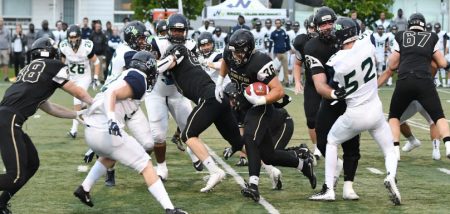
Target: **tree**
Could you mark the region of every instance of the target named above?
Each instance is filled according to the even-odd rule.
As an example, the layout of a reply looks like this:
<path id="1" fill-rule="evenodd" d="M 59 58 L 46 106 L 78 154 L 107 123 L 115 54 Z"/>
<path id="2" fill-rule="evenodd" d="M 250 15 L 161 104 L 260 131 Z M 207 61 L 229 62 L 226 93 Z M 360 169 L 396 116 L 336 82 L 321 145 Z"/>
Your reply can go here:
<path id="1" fill-rule="evenodd" d="M 169 9 L 170 8 L 178 8 L 178 0 L 132 0 L 132 8 L 135 12 L 134 19 L 141 20 L 148 19 L 150 14 L 150 9 L 160 8 L 164 9 L 165 8 Z M 204 6 L 204 0 L 183 0 L 183 12 L 185 16 L 189 19 L 194 19 L 201 14 L 202 10 Z"/>
<path id="2" fill-rule="evenodd" d="M 380 12 L 385 12 L 386 19 L 391 19 L 393 16 L 393 14 L 389 12 L 389 8 L 394 4 L 394 0 L 349 0 L 351 1 L 345 0 L 325 0 L 325 5 L 333 9 L 338 15 L 347 16 L 349 17 L 352 11 L 356 11 L 358 15 L 358 19 L 364 22 L 368 27 L 372 27 L 375 21 L 379 19 Z"/>

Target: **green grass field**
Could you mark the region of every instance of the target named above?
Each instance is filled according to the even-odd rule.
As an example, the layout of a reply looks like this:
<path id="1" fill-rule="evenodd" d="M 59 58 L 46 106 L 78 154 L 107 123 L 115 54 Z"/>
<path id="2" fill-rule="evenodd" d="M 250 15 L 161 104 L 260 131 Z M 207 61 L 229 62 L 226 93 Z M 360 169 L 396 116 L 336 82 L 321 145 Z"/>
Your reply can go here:
<path id="1" fill-rule="evenodd" d="M 366 132 L 361 136 L 361 156 L 354 187 L 360 197 L 360 201 L 342 201 L 342 176 L 336 192 L 338 199 L 334 202 L 311 202 L 306 199 L 313 193 L 319 191 L 324 180 L 324 161 L 320 160 L 316 169 L 318 184 L 316 190 L 312 190 L 307 179 L 296 170 L 289 168 L 280 168 L 283 173 L 283 191 L 272 191 L 270 181 L 265 173 L 261 174 L 260 193 L 279 213 L 449 213 L 450 175 L 439 171 L 438 168 L 450 169 L 450 160 L 445 157 L 445 146 L 441 145 L 442 160 L 434 162 L 431 158 L 432 149 L 424 119 L 418 116 L 412 119 L 416 125 L 412 126 L 414 134 L 423 142 L 421 147 L 409 153 L 402 153 L 402 158 L 398 170 L 398 184 L 402 197 L 402 205 L 395 207 L 389 200 L 383 184 L 384 175 L 375 174 L 366 169 L 369 167 L 378 169 L 384 173 L 384 161 L 382 152 Z M 77 166 L 82 164 L 82 160 L 87 147 L 83 140 L 83 131 L 79 129 L 79 137 L 74 141 L 66 135 L 71 125 L 71 120 L 56 119 L 39 110 L 34 117 L 30 117 L 23 128 L 31 137 L 38 150 L 41 161 L 40 169 L 24 188 L 11 201 L 13 213 L 161 213 L 162 209 L 149 193 L 141 176 L 132 170 L 120 165 L 116 167 L 116 186 L 112 188 L 105 187 L 103 180 L 99 181 L 92 191 L 94 207 L 90 208 L 82 204 L 72 194 L 75 189 L 83 180 L 87 173 L 77 172 Z M 207 174 L 195 172 L 187 155 L 177 150 L 175 145 L 169 142 L 167 158 L 169 173 L 169 180 L 165 182 L 165 186 L 174 204 L 192 213 L 267 213 L 268 211 L 261 205 L 241 196 L 240 187 L 230 175 L 210 193 L 200 193 L 199 191 L 205 184 L 202 178 Z M 287 91 L 295 100 L 287 107 L 295 122 L 295 133 L 288 147 L 306 143 L 311 146 L 307 133 L 307 129 L 303 111 L 303 95 L 295 96 L 291 91 Z M 203 133 L 202 138 L 220 157 L 224 147 L 228 146 L 213 127 Z M 57 91 L 50 100 L 70 108 L 73 99 L 61 91 Z M 450 115 L 450 89 L 439 89 L 443 107 L 446 115 Z M 239 157 L 234 157 L 226 162 L 243 178 L 248 179 L 247 167 L 234 167 Z M 393 88 L 382 88 L 380 92 L 385 112 L 387 112 Z M 0 88 L 1 98 L 9 84 L 1 83 Z M 171 136 L 175 128 L 172 120 L 168 136 Z"/>

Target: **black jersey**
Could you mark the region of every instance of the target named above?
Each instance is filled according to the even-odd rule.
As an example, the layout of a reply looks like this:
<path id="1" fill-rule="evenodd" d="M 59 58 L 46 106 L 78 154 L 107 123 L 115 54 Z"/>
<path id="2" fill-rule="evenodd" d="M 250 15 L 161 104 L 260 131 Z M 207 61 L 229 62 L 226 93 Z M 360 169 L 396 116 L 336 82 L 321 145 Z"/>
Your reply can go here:
<path id="1" fill-rule="evenodd" d="M 186 54 L 181 62 L 171 69 L 170 68 L 170 72 L 174 80 L 176 86 L 180 93 L 192 101 L 197 104 L 200 98 L 206 99 L 210 98 L 215 97 L 215 84 L 207 73 L 203 69 L 200 64 L 196 53 L 186 49 Z"/>
<path id="2" fill-rule="evenodd" d="M 413 74 L 417 77 L 431 77 L 430 68 L 433 53 L 439 50 L 438 43 L 438 36 L 433 32 L 411 31 L 400 31 L 395 35 L 394 50 L 400 53 L 400 60 L 398 70 L 399 79 L 404 78 L 410 74 Z"/>
<path id="3" fill-rule="evenodd" d="M 306 44 L 311 38 L 309 35 L 305 34 L 299 34 L 294 40 L 294 41 L 293 45 L 296 50 L 296 58 L 303 63 L 304 63 L 305 73 L 305 78 L 306 84 L 313 86 L 313 82 L 312 77 L 311 70 L 308 63 L 306 63 L 306 59 L 304 49 L 306 45 Z"/>
<path id="4" fill-rule="evenodd" d="M 330 57 L 338 51 L 334 44 L 335 43 L 325 41 L 319 38 L 320 37 L 316 37 L 309 40 L 306 44 L 304 49 L 306 60 L 307 65 L 311 70 L 311 74 L 314 75 L 320 73 L 325 73 L 329 82 L 333 80 L 334 72 L 332 68 L 326 64 Z"/>
<path id="5" fill-rule="evenodd" d="M 39 105 L 48 99 L 54 92 L 57 88 L 63 86 L 68 81 L 69 75 L 67 66 L 58 60 L 48 59 L 39 59 L 33 61 L 22 69 L 19 74 L 15 83 L 10 86 L 6 91 L 3 99 L 0 104 L 0 106 L 6 106 L 14 109 L 24 117 L 27 118 L 35 113 L 39 107 Z"/>

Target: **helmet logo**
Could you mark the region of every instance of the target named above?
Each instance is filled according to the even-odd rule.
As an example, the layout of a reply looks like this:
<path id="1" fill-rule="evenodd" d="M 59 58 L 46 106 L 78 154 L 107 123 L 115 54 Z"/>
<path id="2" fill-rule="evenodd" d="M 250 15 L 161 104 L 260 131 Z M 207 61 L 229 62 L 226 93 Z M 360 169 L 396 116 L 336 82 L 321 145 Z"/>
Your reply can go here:
<path id="1" fill-rule="evenodd" d="M 185 27 L 183 23 L 175 23 L 174 26 L 176 28 L 184 28 Z"/>
<path id="2" fill-rule="evenodd" d="M 326 15 L 321 17 L 322 21 L 322 22 L 330 20 L 332 20 L 332 16 L 330 15 Z"/>
<path id="3" fill-rule="evenodd" d="M 342 30 L 343 29 L 341 24 L 336 24 L 335 27 L 336 30 Z"/>
<path id="4" fill-rule="evenodd" d="M 129 26 L 129 27 L 125 29 L 125 33 L 132 33 L 134 35 L 138 34 L 138 30 L 133 26 Z"/>

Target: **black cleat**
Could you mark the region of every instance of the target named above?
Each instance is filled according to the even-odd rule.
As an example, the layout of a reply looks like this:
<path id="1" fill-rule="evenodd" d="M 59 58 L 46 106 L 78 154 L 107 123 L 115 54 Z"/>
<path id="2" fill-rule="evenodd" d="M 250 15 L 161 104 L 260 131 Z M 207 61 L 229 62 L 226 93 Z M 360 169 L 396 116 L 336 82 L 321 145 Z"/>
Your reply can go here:
<path id="1" fill-rule="evenodd" d="M 165 212 L 167 214 L 187 214 L 189 213 L 179 208 L 175 208 L 173 209 L 166 209 Z"/>
<path id="2" fill-rule="evenodd" d="M 12 212 L 9 208 L 10 206 L 9 202 L 7 205 L 0 206 L 0 214 L 12 214 Z"/>
<path id="3" fill-rule="evenodd" d="M 245 188 L 241 190 L 241 194 L 245 197 L 248 197 L 252 199 L 256 202 L 258 202 L 260 198 L 260 195 L 258 190 L 258 186 L 253 184 L 246 184 L 246 186 Z"/>
<path id="4" fill-rule="evenodd" d="M 180 135 L 173 135 L 172 140 L 171 138 L 171 142 L 175 144 L 180 151 L 185 151 L 185 149 L 181 140 L 179 136 Z"/>
<path id="5" fill-rule="evenodd" d="M 69 136 L 73 139 L 75 139 L 77 136 L 77 132 L 73 132 L 73 134 L 70 130 L 67 134 Z"/>
<path id="6" fill-rule="evenodd" d="M 309 158 L 303 159 L 303 167 L 301 171 L 305 177 L 306 176 L 309 180 L 310 184 L 313 190 L 314 189 L 316 188 L 317 181 L 316 178 L 314 171 L 313 160 L 310 156 Z"/>
<path id="7" fill-rule="evenodd" d="M 111 187 L 115 186 L 115 171 L 114 169 L 112 170 L 107 170 L 107 172 L 105 180 L 105 186 Z"/>
<path id="8" fill-rule="evenodd" d="M 90 207 L 92 207 L 95 205 L 92 202 L 89 192 L 86 192 L 81 185 L 75 190 L 75 192 L 73 193 L 75 197 L 79 198 L 80 201 Z"/>
<path id="9" fill-rule="evenodd" d="M 199 161 L 193 162 L 193 167 L 194 167 L 196 171 L 203 171 L 204 168 L 202 163 L 201 160 L 197 160 Z"/>
<path id="10" fill-rule="evenodd" d="M 240 157 L 239 161 L 234 165 L 237 166 L 248 166 L 248 162 L 246 158 L 244 157 Z"/>

